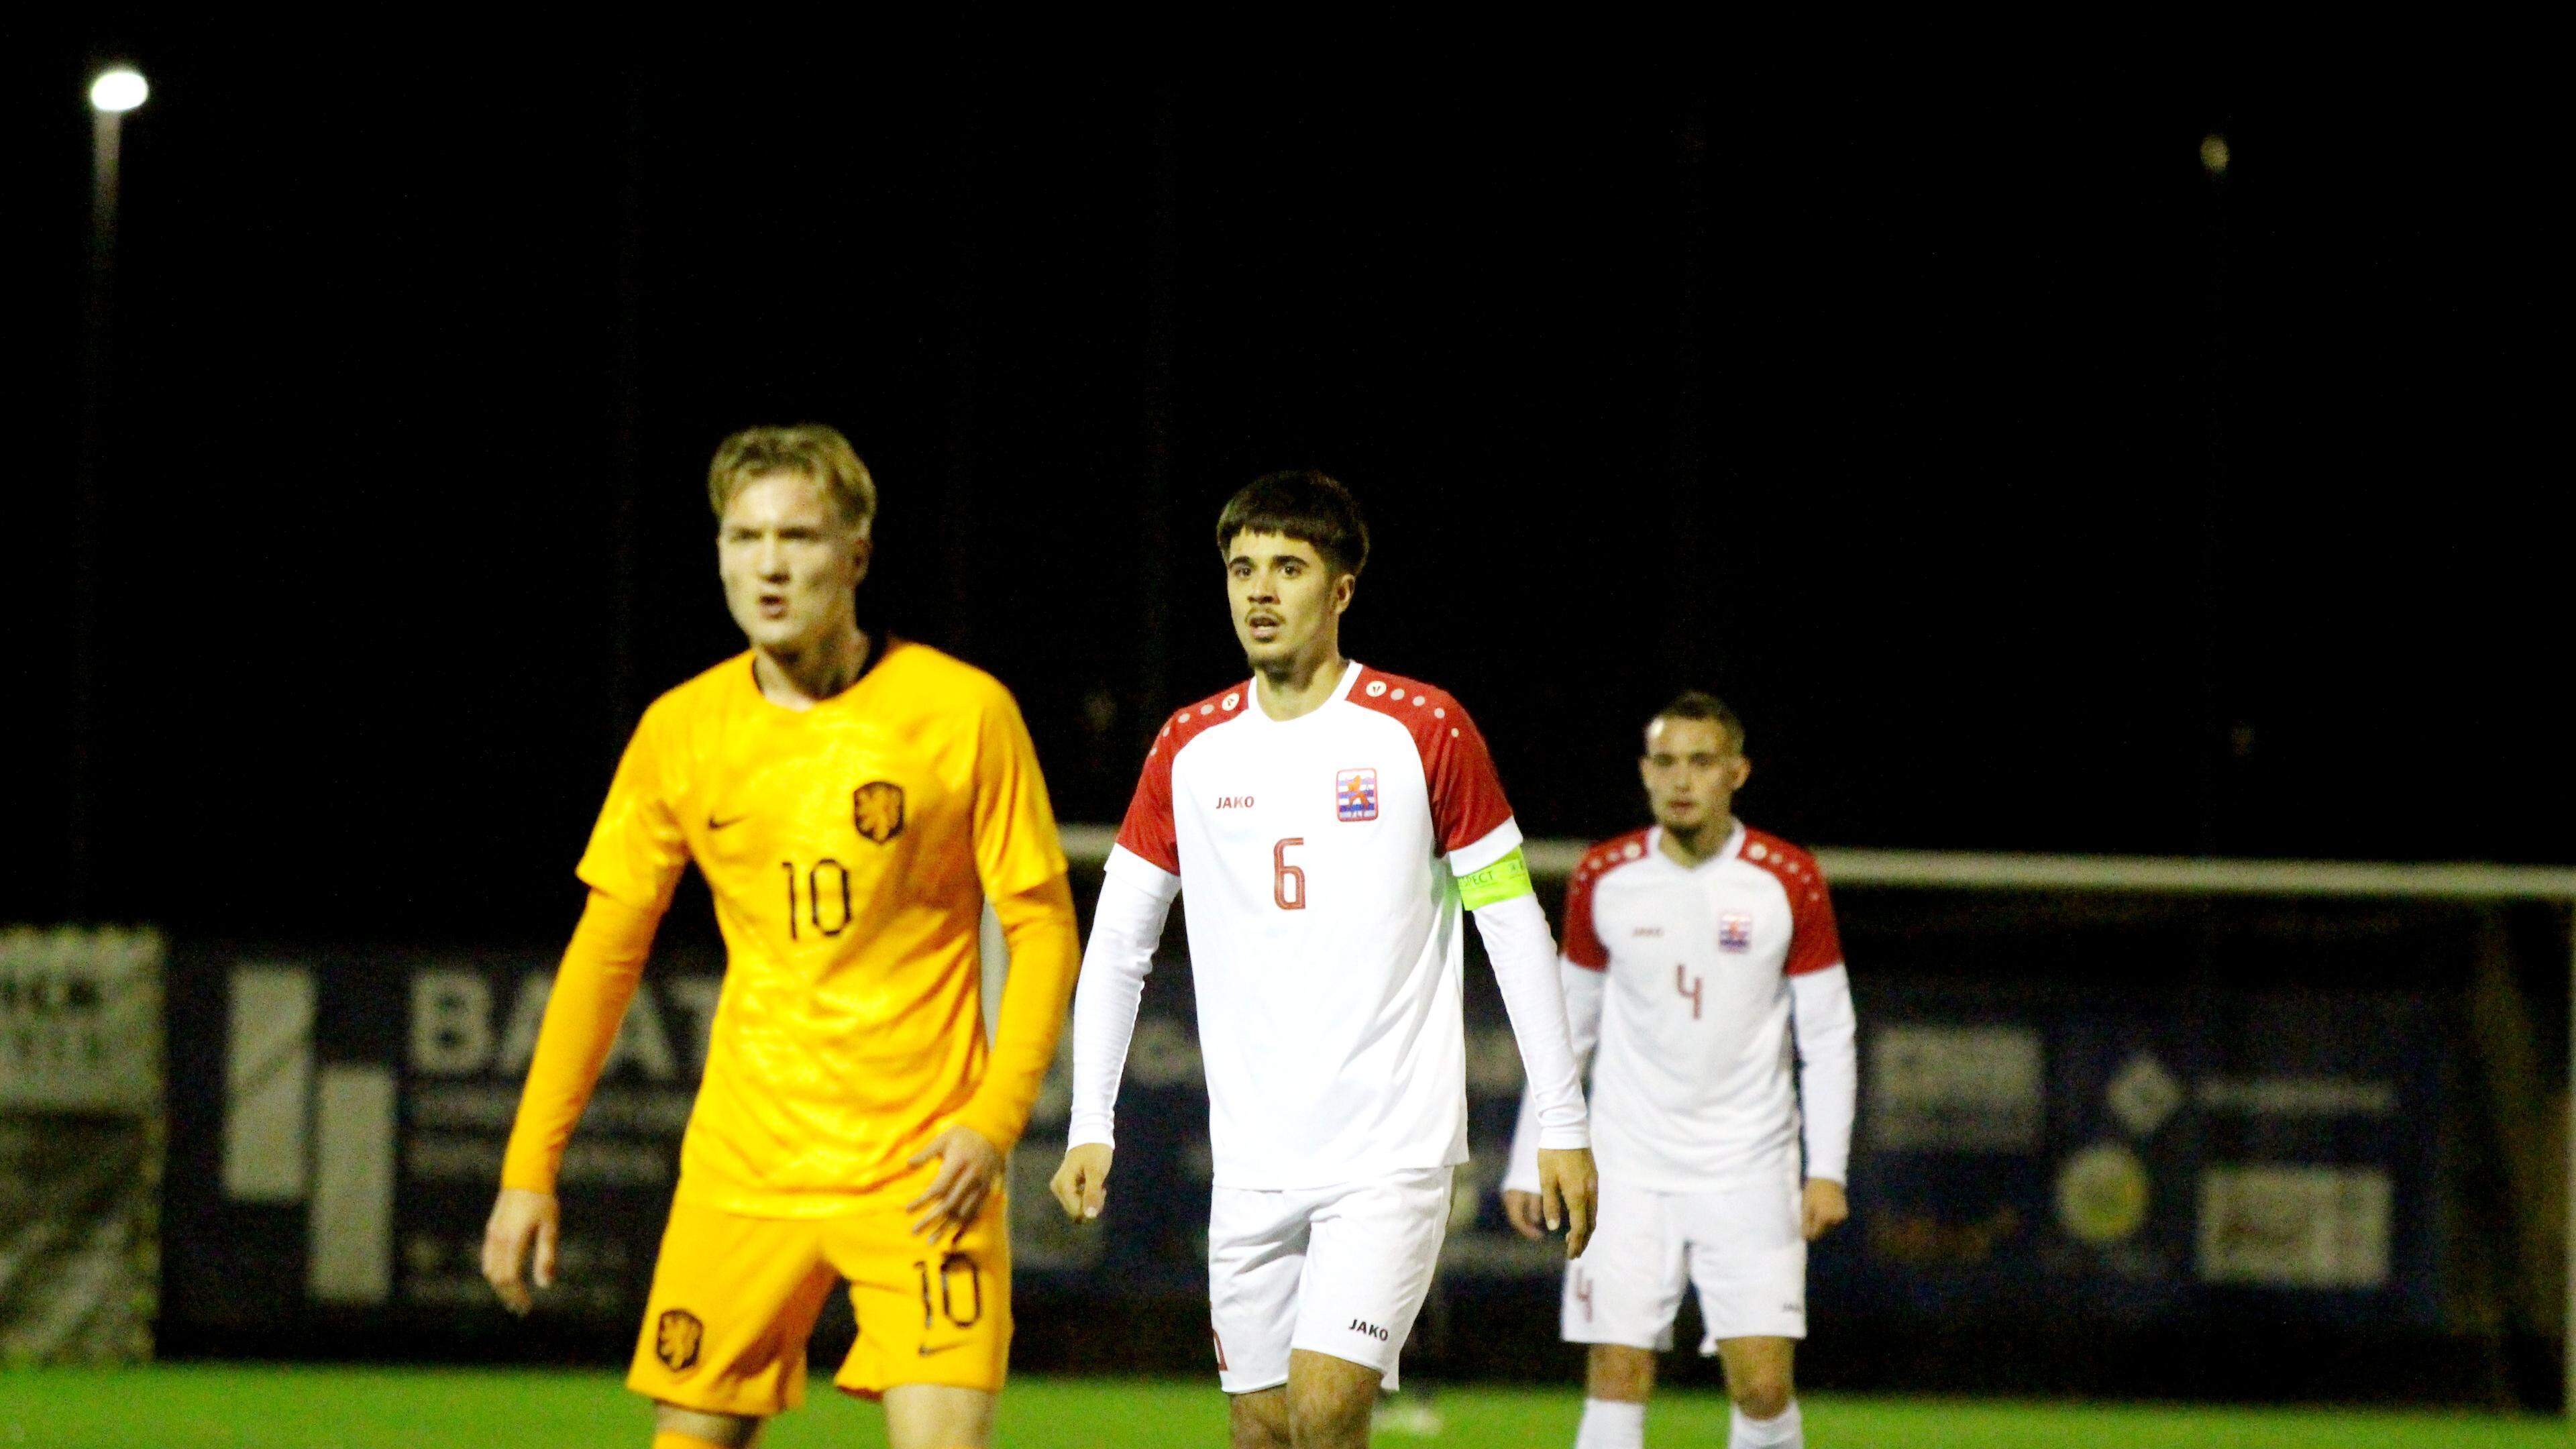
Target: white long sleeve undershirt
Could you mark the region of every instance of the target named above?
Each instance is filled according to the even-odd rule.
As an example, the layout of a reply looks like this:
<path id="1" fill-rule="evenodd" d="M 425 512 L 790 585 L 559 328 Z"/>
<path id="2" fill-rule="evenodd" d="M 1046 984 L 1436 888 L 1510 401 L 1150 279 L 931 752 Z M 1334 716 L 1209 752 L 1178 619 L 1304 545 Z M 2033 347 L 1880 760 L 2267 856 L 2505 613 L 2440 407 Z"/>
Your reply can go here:
<path id="1" fill-rule="evenodd" d="M 1571 1048 L 1578 1078 L 1587 1072 L 1599 1040 L 1608 973 L 1564 961 L 1558 975 Z M 1521 1101 L 1502 1186 L 1505 1191 L 1539 1192 L 1536 1156 L 1540 1142 L 1533 1094 L 1525 1090 Z"/>
<path id="2" fill-rule="evenodd" d="M 1532 1153 L 1534 1175 L 1535 1151 L 1588 1148 L 1591 1140 L 1581 1078 L 1581 1056 L 1569 1031 L 1567 1003 L 1556 981 L 1556 947 L 1543 910 L 1534 895 L 1522 895 L 1481 907 L 1473 914 L 1498 983 L 1521 1056 L 1528 1088 L 1523 1097 L 1536 1124 Z"/>
<path id="3" fill-rule="evenodd" d="M 1180 883 L 1179 878 L 1116 848 L 1105 871 L 1073 1004 L 1073 1090 L 1068 1146 L 1095 1143 L 1114 1146 L 1115 1105 L 1140 1006 L 1142 991 Z"/>
<path id="4" fill-rule="evenodd" d="M 1807 1176 L 1846 1184 L 1857 1093 L 1856 1016 L 1846 967 L 1840 965 L 1791 976 L 1793 1029 L 1799 1056 L 1799 1094 L 1804 1127 Z"/>

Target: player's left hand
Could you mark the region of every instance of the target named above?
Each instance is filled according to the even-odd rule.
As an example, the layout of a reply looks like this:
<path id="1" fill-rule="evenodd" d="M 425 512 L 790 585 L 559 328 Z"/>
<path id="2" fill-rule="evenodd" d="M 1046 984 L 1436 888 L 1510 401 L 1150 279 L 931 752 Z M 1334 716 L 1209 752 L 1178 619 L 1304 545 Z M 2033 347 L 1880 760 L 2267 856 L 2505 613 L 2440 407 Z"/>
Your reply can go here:
<path id="1" fill-rule="evenodd" d="M 1802 1215 L 1804 1236 L 1809 1241 L 1814 1241 L 1849 1218 L 1849 1208 L 1844 1185 L 1829 1179 L 1808 1178 L 1804 1186 Z"/>
<path id="2" fill-rule="evenodd" d="M 907 1205 L 906 1212 L 926 1212 L 912 1225 L 915 1233 L 935 1241 L 952 1232 L 962 1232 L 979 1214 L 987 1196 L 1001 1180 L 1006 1161 L 1001 1151 L 979 1133 L 963 1125 L 951 1127 L 914 1154 L 907 1165 L 919 1166 L 936 1158 L 941 1166 L 924 1193 Z"/>
<path id="3" fill-rule="evenodd" d="M 1592 1234 L 1597 1212 L 1598 1180 L 1592 1155 L 1588 1148 L 1552 1149 L 1541 1148 L 1537 1153 L 1541 1204 L 1547 1226 L 1552 1230 L 1563 1227 L 1567 1233 L 1567 1258 L 1580 1258 Z"/>

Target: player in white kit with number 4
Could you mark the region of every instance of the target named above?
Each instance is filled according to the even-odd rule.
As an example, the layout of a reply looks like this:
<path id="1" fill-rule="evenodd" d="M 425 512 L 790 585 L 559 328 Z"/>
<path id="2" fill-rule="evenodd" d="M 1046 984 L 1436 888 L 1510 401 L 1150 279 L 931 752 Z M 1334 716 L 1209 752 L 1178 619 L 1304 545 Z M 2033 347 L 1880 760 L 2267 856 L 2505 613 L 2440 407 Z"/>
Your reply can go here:
<path id="1" fill-rule="evenodd" d="M 1236 1449 L 1338 1449 L 1365 1444 L 1377 1388 L 1395 1384 L 1397 1356 L 1426 1295 L 1450 1212 L 1453 1168 L 1467 1160 L 1461 908 L 1473 911 L 1502 990 L 1530 1084 L 1532 1216 L 1569 1226 L 1568 1256 L 1584 1251 L 1595 1192 L 1583 1102 L 1547 922 L 1531 891 L 1518 830 L 1476 726 L 1445 692 L 1341 658 L 1337 629 L 1367 555 L 1366 529 L 1348 492 L 1321 473 L 1270 474 L 1236 494 L 1216 532 L 1236 628 L 1255 676 L 1176 713 L 1160 730 L 1106 869 L 1074 1008 L 1073 1106 L 1068 1149 L 1052 1189 L 1070 1215 L 1098 1217 L 1110 1166 L 1114 1104 L 1146 974 L 1174 895 L 1184 893 L 1214 1160 L 1208 1249 L 1212 1328 Z"/>
<path id="2" fill-rule="evenodd" d="M 1702 1352 L 1720 1355 L 1733 1404 L 1730 1449 L 1791 1449 L 1804 1443 L 1791 1375 L 1793 1343 L 1805 1336 L 1805 1244 L 1846 1219 L 1845 1181 L 1856 1089 L 1855 1017 L 1826 882 L 1807 852 L 1734 820 L 1732 798 L 1749 774 L 1741 721 L 1716 697 L 1691 691 L 1650 721 L 1640 768 L 1657 825 L 1593 847 L 1568 883 L 1563 986 L 1578 1057 L 1597 1047 L 1592 1100 L 1604 1226 L 1583 1260 L 1569 1266 L 1562 1311 L 1563 1339 L 1591 1345 L 1579 1449 L 1639 1449 L 1657 1351 L 1669 1348 L 1684 1287 L 1695 1284 L 1707 1330 Z M 1535 1236 L 1532 1108 L 1526 1101 L 1503 1198 L 1513 1225 Z"/>

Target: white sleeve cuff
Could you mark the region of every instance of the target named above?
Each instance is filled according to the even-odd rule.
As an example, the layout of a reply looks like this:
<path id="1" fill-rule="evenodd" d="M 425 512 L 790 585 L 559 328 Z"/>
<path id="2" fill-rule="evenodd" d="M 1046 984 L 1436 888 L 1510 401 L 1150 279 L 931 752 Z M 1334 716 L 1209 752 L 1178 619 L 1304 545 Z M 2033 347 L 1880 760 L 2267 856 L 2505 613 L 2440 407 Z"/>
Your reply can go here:
<path id="1" fill-rule="evenodd" d="M 1476 841 L 1448 852 L 1447 858 L 1451 873 L 1461 878 L 1482 870 L 1522 846 L 1523 837 L 1514 817 L 1507 819 Z"/>
<path id="2" fill-rule="evenodd" d="M 1124 878 L 1168 906 L 1180 889 L 1180 878 L 1120 845 L 1113 844 L 1104 862 L 1104 875 Z"/>

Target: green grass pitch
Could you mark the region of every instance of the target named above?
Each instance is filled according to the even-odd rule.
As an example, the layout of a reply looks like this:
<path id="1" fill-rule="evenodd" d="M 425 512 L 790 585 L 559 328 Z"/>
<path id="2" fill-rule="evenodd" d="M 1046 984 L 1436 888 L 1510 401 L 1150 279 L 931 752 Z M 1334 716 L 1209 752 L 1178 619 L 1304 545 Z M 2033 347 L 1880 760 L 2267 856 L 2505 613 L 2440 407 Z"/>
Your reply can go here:
<path id="1" fill-rule="evenodd" d="M 504 1449 L 642 1449 L 649 1439 L 647 1410 L 608 1373 L 192 1365 L 126 1369 L 0 1369 L 0 1446 L 39 1445 L 59 1449 Z M 2165 1449 L 2499 1449 L 2571 1443 L 2563 1420 L 2463 1414 L 1934 1400 L 1817 1395 L 1804 1402 L 1809 1443 L 1819 1449 L 1902 1446 L 1906 1449 L 2057 1449 L 2120 1446 Z M 1003 1397 L 996 1443 L 1009 1449 L 1125 1449 L 1224 1445 L 1224 1402 L 1211 1382 L 1021 1377 Z M 1447 1449 L 1560 1448 L 1570 1444 L 1580 1401 L 1572 1388 L 1442 1388 L 1433 1400 L 1446 1423 L 1435 1437 L 1380 1435 L 1379 1445 Z M 804 1407 L 780 1419 L 762 1442 L 765 1449 L 874 1449 L 884 1443 L 876 1410 L 819 1388 Z M 1700 1392 L 1659 1397 L 1648 1423 L 1650 1445 L 1723 1446 L 1727 1429 L 1723 1400 Z"/>

